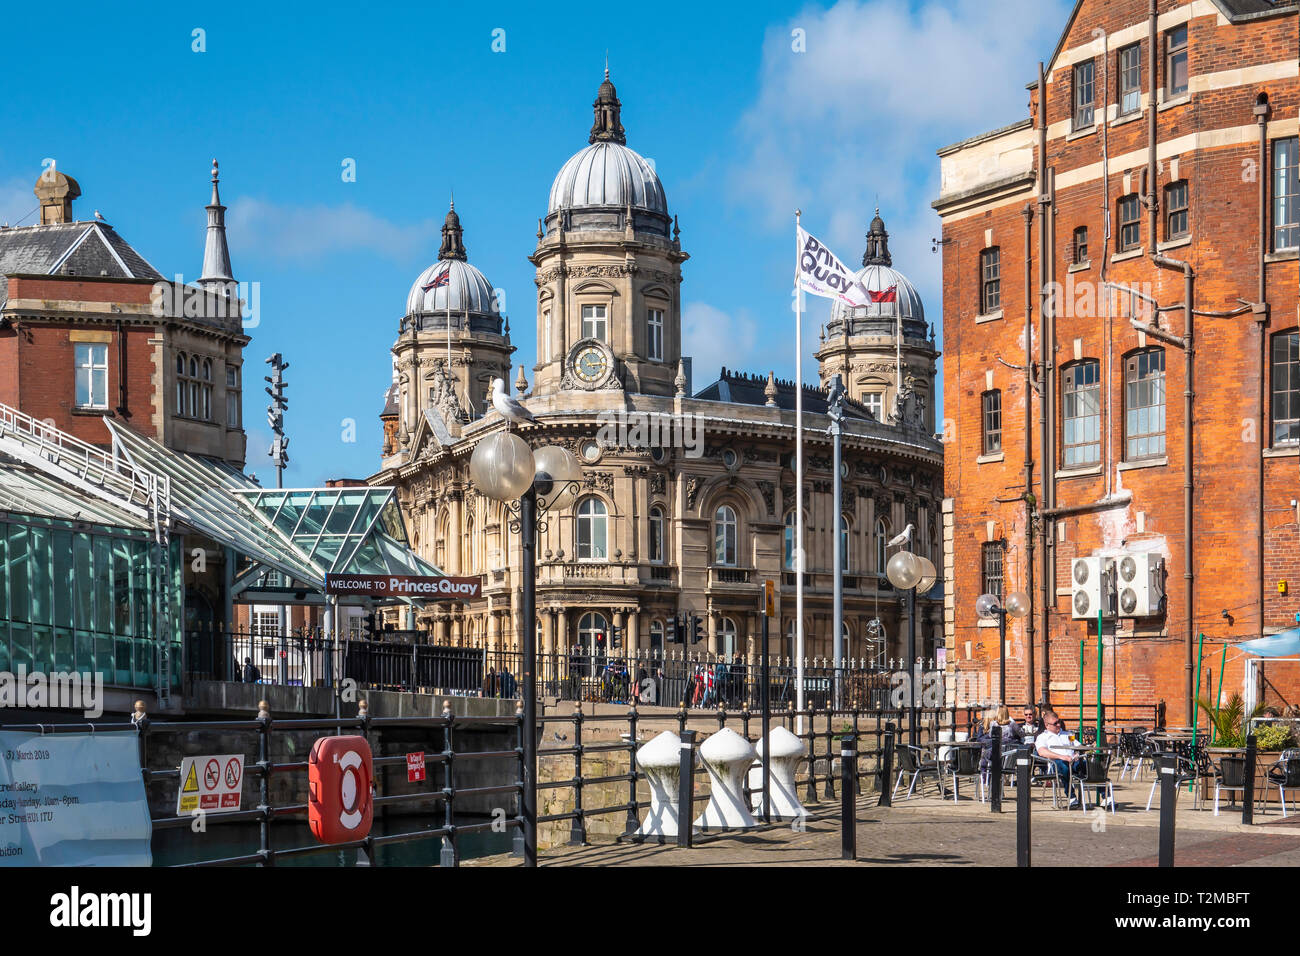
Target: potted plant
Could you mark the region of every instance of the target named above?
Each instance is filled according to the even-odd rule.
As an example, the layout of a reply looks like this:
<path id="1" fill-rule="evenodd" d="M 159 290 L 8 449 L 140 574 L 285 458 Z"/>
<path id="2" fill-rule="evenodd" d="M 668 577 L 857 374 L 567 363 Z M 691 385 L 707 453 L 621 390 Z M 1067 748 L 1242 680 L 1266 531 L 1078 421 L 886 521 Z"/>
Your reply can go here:
<path id="1" fill-rule="evenodd" d="M 1198 706 L 1206 712 L 1214 729 L 1213 742 L 1216 747 L 1245 747 L 1248 724 L 1241 695 L 1233 693 L 1224 705 L 1216 707 L 1204 699 L 1197 699 Z M 1219 762 L 1223 776 L 1222 783 L 1223 787 L 1240 787 L 1244 785 L 1245 775 L 1245 757 L 1239 754 L 1224 754 Z M 1262 706 L 1257 706 L 1249 717 L 1254 717 L 1262 711 Z"/>

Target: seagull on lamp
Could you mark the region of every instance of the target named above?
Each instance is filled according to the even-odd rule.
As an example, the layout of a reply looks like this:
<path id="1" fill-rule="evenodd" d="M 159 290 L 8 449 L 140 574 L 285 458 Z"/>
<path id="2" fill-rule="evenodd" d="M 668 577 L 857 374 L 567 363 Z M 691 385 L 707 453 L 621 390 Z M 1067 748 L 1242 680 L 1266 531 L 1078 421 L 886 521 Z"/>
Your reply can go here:
<path id="1" fill-rule="evenodd" d="M 522 403 L 512 398 L 506 393 L 503 378 L 493 378 L 491 399 L 494 409 L 499 413 L 510 423 L 536 423 L 535 417 Z"/>
<path id="2" fill-rule="evenodd" d="M 899 534 L 887 542 L 887 546 L 891 547 L 910 543 L 914 529 L 914 525 L 910 522 Z"/>

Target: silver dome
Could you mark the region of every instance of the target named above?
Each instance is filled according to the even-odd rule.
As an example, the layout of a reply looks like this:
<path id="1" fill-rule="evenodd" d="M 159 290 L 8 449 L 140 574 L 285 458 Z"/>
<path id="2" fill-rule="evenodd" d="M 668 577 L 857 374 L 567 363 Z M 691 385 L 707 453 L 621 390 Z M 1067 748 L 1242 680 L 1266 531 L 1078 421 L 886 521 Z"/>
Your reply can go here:
<path id="1" fill-rule="evenodd" d="M 855 276 L 869 292 L 885 292 L 891 288 L 895 290 L 894 302 L 869 303 L 865 306 L 851 307 L 839 301 L 833 303 L 830 322 L 841 322 L 849 312 L 854 319 L 888 319 L 895 322 L 901 315 L 902 321 L 925 322 L 922 299 L 908 279 L 888 265 L 872 263 L 855 272 Z"/>
<path id="2" fill-rule="evenodd" d="M 492 285 L 478 269 L 463 260 L 445 259 L 436 262 L 422 272 L 411 288 L 407 302 L 407 314 L 444 312 L 450 309 L 453 313 L 470 312 L 498 314 L 498 308 Z M 439 282 L 444 272 L 448 273 L 447 281 Z"/>
<path id="3" fill-rule="evenodd" d="M 560 170 L 551 189 L 548 206 L 548 215 L 560 209 L 596 206 L 633 207 L 667 216 L 667 203 L 662 185 L 655 171 L 645 159 L 628 147 L 612 141 L 597 141 L 571 157 Z"/>

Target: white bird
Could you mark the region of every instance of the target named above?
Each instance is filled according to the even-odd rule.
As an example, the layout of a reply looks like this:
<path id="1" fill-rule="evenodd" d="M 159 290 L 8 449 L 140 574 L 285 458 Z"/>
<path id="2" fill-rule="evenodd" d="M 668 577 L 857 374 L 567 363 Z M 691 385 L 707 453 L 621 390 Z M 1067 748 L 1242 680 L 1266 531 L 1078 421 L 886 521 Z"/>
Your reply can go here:
<path id="1" fill-rule="evenodd" d="M 504 388 L 504 380 L 498 377 L 493 379 L 491 400 L 494 409 L 510 422 L 519 423 L 536 423 L 535 417 L 522 403 L 510 397 Z"/>
<path id="2" fill-rule="evenodd" d="M 886 544 L 890 547 L 910 543 L 914 529 L 914 525 L 910 522 L 902 531 Z"/>
<path id="3" fill-rule="evenodd" d="M 94 217 L 97 221 L 106 221 L 98 209 L 95 209 L 93 213 Z"/>

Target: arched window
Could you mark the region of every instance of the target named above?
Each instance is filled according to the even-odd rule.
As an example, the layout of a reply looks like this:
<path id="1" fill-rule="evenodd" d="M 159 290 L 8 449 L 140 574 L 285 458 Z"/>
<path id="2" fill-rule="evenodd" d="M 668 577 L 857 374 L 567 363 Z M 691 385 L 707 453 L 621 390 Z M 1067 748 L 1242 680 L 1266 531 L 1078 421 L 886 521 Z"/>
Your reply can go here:
<path id="1" fill-rule="evenodd" d="M 608 514 L 606 505 L 601 499 L 594 497 L 586 497 L 578 504 L 577 536 L 577 555 L 579 560 L 603 561 L 608 559 Z"/>
<path id="2" fill-rule="evenodd" d="M 661 654 L 663 650 L 665 630 L 662 621 L 652 621 L 649 629 L 651 651 L 656 655 Z"/>
<path id="3" fill-rule="evenodd" d="M 477 571 L 477 554 L 475 530 L 475 523 L 473 517 L 469 516 L 465 521 L 464 532 L 463 564 L 462 571 L 472 572 Z"/>
<path id="4" fill-rule="evenodd" d="M 729 505 L 721 505 L 715 513 L 714 544 L 714 564 L 733 566 L 737 564 L 737 520 L 735 511 Z"/>
<path id="5" fill-rule="evenodd" d="M 662 508 L 654 505 L 649 512 L 649 559 L 651 563 L 662 563 L 665 559 L 665 516 Z"/>
<path id="6" fill-rule="evenodd" d="M 607 619 L 601 614 L 597 612 L 588 612 L 580 619 L 578 632 L 579 640 L 584 653 L 594 655 L 603 654 L 607 648 L 609 630 Z"/>
<path id="7" fill-rule="evenodd" d="M 839 541 L 841 570 L 847 573 L 850 569 L 850 526 L 848 518 L 844 515 L 840 516 L 840 528 Z"/>
<path id="8" fill-rule="evenodd" d="M 724 616 L 719 623 L 718 635 L 720 652 L 723 656 L 730 657 L 736 655 L 737 635 L 737 630 L 734 620 Z"/>
<path id="9" fill-rule="evenodd" d="M 197 417 L 205 421 L 211 421 L 212 389 L 212 366 L 210 360 L 204 359 L 201 366 L 201 381 L 200 386 L 201 402 Z"/>
<path id="10" fill-rule="evenodd" d="M 434 546 L 434 563 L 443 572 L 447 572 L 447 550 L 446 545 L 450 535 L 450 518 L 448 513 L 444 512 L 438 523 Z"/>
<path id="11" fill-rule="evenodd" d="M 792 510 L 786 513 L 784 521 L 784 535 L 783 566 L 786 571 L 794 571 L 794 560 L 796 540 L 796 513 Z"/>
<path id="12" fill-rule="evenodd" d="M 182 416 L 187 414 L 186 408 L 187 388 L 186 378 L 187 360 L 184 353 L 178 353 L 176 359 L 176 401 L 175 414 Z"/>
<path id="13" fill-rule="evenodd" d="M 887 562 L 886 545 L 889 538 L 888 524 L 884 518 L 879 518 L 876 523 L 875 530 L 875 542 L 876 572 L 879 576 L 884 574 Z"/>

